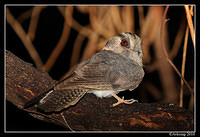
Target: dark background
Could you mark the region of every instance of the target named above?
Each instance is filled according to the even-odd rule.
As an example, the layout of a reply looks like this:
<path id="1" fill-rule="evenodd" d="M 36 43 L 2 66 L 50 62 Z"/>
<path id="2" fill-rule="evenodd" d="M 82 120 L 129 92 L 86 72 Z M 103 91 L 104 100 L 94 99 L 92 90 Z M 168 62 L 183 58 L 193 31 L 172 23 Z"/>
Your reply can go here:
<path id="1" fill-rule="evenodd" d="M 35 40 L 34 39 L 33 44 L 37 50 L 39 54 L 42 59 L 43 63 L 46 62 L 50 54 L 58 42 L 62 32 L 64 20 L 63 16 L 60 13 L 57 8 L 52 6 L 53 7 L 48 7 L 43 10 L 40 15 L 38 27 L 37 28 Z M 66 130 L 65 128 L 38 120 L 32 117 L 27 113 L 20 110 L 11 103 L 6 101 L 6 130 L 9 131 L 29 131 L 35 130 L 39 131 L 50 130 Z M 68 41 L 64 49 L 61 53 L 55 64 L 49 73 L 52 78 L 58 81 L 69 69 L 70 58 L 71 58 L 73 46 L 74 41 L 78 33 L 72 28 Z M 10 51 L 23 60 L 32 64 L 35 66 L 34 63 L 25 48 L 23 44 L 19 38 L 10 26 L 10 25 L 6 23 L 6 50 Z M 169 40 L 169 45 L 173 45 L 174 39 L 177 33 L 179 26 L 181 22 L 181 18 L 185 18 L 185 12 L 183 7 L 171 7 L 166 17 L 171 19 L 168 23 Z M 187 55 L 185 79 L 190 80 L 194 78 L 194 49 L 192 45 L 191 37 L 189 36 L 188 42 Z M 87 25 L 89 22 L 89 18 L 88 14 L 84 14 L 80 12 L 75 8 L 73 17 L 82 25 Z M 8 6 L 9 9 L 16 19 L 21 13 L 22 13 L 33 7 L 30 6 Z M 143 81 L 151 81 L 160 88 L 159 77 L 156 71 L 145 76 Z M 183 47 L 181 46 L 177 55 L 173 61 L 177 68 L 181 71 L 182 55 Z M 129 97 L 130 95 L 141 102 L 138 91 L 142 88 L 140 86 L 132 93 L 120 93 L 120 96 L 124 95 Z M 26 19 L 22 25 L 27 33 L 29 27 L 30 19 Z M 158 102 L 153 97 L 149 94 L 149 102 Z M 140 30 L 138 23 L 135 24 L 136 30 Z M 148 10 L 148 5 L 144 9 L 144 15 Z M 83 43 L 83 50 L 86 43 L 87 39 Z M 135 15 L 137 15 L 137 9 L 135 9 Z M 138 16 L 135 16 L 135 20 L 138 20 Z M 180 79 L 176 74 L 178 82 Z M 189 99 L 190 96 L 184 97 Z"/>

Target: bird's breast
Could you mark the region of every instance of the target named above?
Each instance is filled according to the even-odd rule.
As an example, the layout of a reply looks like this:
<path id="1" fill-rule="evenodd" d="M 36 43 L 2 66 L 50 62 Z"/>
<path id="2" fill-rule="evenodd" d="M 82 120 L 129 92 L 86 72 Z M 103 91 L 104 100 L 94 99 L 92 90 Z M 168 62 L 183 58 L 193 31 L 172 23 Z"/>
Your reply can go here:
<path id="1" fill-rule="evenodd" d="M 86 93 L 92 93 L 96 95 L 96 96 L 101 98 L 104 97 L 111 97 L 113 93 L 116 94 L 120 91 L 106 90 L 98 91 L 100 90 L 96 91 L 89 91 Z"/>

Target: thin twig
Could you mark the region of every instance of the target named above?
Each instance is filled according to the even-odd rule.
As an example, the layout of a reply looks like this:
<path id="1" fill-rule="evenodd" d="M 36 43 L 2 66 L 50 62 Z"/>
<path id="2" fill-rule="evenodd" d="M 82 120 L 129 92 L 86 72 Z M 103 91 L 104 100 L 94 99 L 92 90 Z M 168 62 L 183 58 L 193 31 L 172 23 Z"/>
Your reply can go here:
<path id="1" fill-rule="evenodd" d="M 168 54 L 165 48 L 164 39 L 164 31 L 163 33 L 164 29 L 163 29 L 165 24 L 168 20 L 167 21 L 166 16 L 169 6 L 167 6 L 163 15 L 162 22 L 161 21 L 160 35 L 160 39 L 161 45 L 163 49 L 164 54 L 166 58 L 169 63 L 180 77 L 184 82 L 192 94 L 194 94 L 193 91 L 193 90 L 185 79 L 180 73 L 176 67 L 173 63 L 169 58 Z"/>
<path id="2" fill-rule="evenodd" d="M 137 6 L 138 10 L 139 21 L 139 25 L 141 29 L 142 28 L 144 21 L 144 10 L 142 6 Z"/>
<path id="3" fill-rule="evenodd" d="M 183 6 L 185 7 L 186 17 L 187 17 L 188 25 L 190 30 L 190 34 L 193 42 L 194 50 L 195 48 L 195 35 L 193 23 L 192 18 L 190 13 L 191 13 L 189 9 L 189 6 L 187 5 Z M 192 6 L 193 6 L 193 5 L 192 4 Z"/>
<path id="4" fill-rule="evenodd" d="M 81 49 L 83 42 L 85 38 L 84 36 L 79 33 L 78 36 L 77 36 L 75 41 L 73 45 L 73 49 L 70 63 L 70 67 L 71 67 L 78 64 L 80 56 Z"/>
<path id="5" fill-rule="evenodd" d="M 95 24 L 91 25 L 94 26 L 93 30 L 95 31 L 94 32 L 100 34 L 98 35 L 102 35 L 104 38 L 108 38 L 112 36 L 113 35 L 108 29 L 104 27 L 104 25 L 109 18 L 111 18 L 112 15 L 111 14 L 112 8 L 110 8 L 106 9 L 107 12 L 104 11 L 104 9 L 99 9 L 100 14 L 101 13 L 100 15 L 96 17 L 98 19 L 93 22 Z M 101 14 L 105 15 L 102 17 Z"/>
<path id="6" fill-rule="evenodd" d="M 182 67 L 181 74 L 184 78 L 185 71 L 185 67 L 186 57 L 187 49 L 188 37 L 188 33 L 189 29 L 188 26 L 185 33 L 185 37 L 184 44 L 183 52 Z M 182 79 L 181 78 L 181 82 L 180 95 L 180 99 L 179 106 L 182 107 L 183 107 L 183 84 L 184 84 Z"/>
<path id="7" fill-rule="evenodd" d="M 176 57 L 179 50 L 184 36 L 184 33 L 186 25 L 185 19 L 184 21 L 181 21 L 179 29 L 175 38 L 175 40 L 173 44 L 172 48 L 169 54 L 169 58 L 172 60 Z"/>
<path id="8" fill-rule="evenodd" d="M 112 6 L 110 10 L 111 12 L 110 18 L 111 17 L 113 21 L 113 24 L 117 30 L 117 32 L 122 32 L 122 28 L 123 24 L 122 26 L 122 20 L 120 16 L 120 14 L 119 7 L 117 6 Z"/>
<path id="9" fill-rule="evenodd" d="M 74 19 L 72 17 L 72 23 L 69 23 L 67 22 L 70 27 L 71 27 L 84 36 L 87 37 L 93 32 L 89 27 L 85 27 L 80 24 Z M 63 12 L 63 8 L 65 7 L 59 6 L 57 7 L 59 11 L 60 11 L 63 16 L 65 16 Z M 69 15 L 72 16 L 73 16 L 71 12 L 67 9 L 66 9 Z M 83 30 L 84 28 L 84 31 L 79 31 L 82 30 Z"/>
<path id="10" fill-rule="evenodd" d="M 60 114 L 64 122 L 66 127 L 67 127 L 73 132 L 75 132 L 69 125 L 65 117 L 64 116 L 63 112 L 60 113 Z"/>
<path id="11" fill-rule="evenodd" d="M 124 6 L 123 8 L 122 6 L 122 11 L 121 16 L 122 20 L 122 24 L 125 24 L 123 25 L 122 25 L 124 29 L 122 29 L 122 31 L 129 32 L 130 32 L 134 33 L 135 31 L 134 27 L 135 29 L 135 24 L 134 17 L 135 19 L 134 14 L 134 7 L 132 6 Z M 119 27 L 121 27 L 120 25 Z"/>
<path id="12" fill-rule="evenodd" d="M 21 14 L 16 18 L 21 25 L 25 20 L 30 18 L 32 14 L 33 8 L 30 9 L 26 11 Z"/>
<path id="13" fill-rule="evenodd" d="M 27 35 L 23 28 L 19 23 L 14 17 L 11 13 L 7 7 L 6 9 L 6 16 L 7 14 L 6 19 L 7 21 L 19 37 L 27 50 L 29 54 L 33 60 L 35 64 L 38 67 L 36 68 L 41 68 L 43 65 L 42 61 L 37 51 L 32 43 L 32 42 L 29 36 L 27 36 Z"/>
<path id="14" fill-rule="evenodd" d="M 144 55 L 143 57 L 143 61 L 146 63 L 150 63 L 151 61 L 156 61 L 158 60 L 153 60 L 151 59 L 153 58 L 151 54 L 150 49 L 154 44 L 157 40 L 158 41 L 157 37 L 157 33 L 159 33 L 158 26 L 160 26 L 160 22 L 162 14 L 162 7 L 158 6 L 156 7 L 149 7 L 149 9 L 144 21 L 140 32 L 141 38 L 143 42 L 142 46 Z M 156 54 L 158 52 L 156 51 L 160 49 L 154 49 Z"/>
<path id="15" fill-rule="evenodd" d="M 97 52 L 97 47 L 98 49 L 97 44 L 97 43 L 99 36 L 95 31 L 88 39 L 88 42 L 83 52 L 83 54 L 81 58 L 81 61 L 85 60 L 89 58 Z"/>
<path id="16" fill-rule="evenodd" d="M 71 29 L 68 24 L 72 24 L 72 17 L 70 13 L 69 15 L 69 11 L 71 12 L 73 11 L 73 7 L 69 6 L 65 7 L 65 20 L 62 34 L 58 43 L 52 52 L 44 66 L 41 68 L 47 72 L 49 72 L 51 68 L 52 68 L 55 63 L 55 62 L 63 49 L 64 49 L 65 46 L 69 37 L 70 31 Z M 69 9 L 69 10 L 66 9 L 70 8 Z"/>
<path id="17" fill-rule="evenodd" d="M 23 108 L 24 111 L 28 112 L 28 113 L 31 113 L 31 114 L 36 114 L 36 115 L 39 115 L 52 120 L 56 121 L 60 123 L 66 127 L 69 128 L 66 124 L 63 118 L 63 121 L 60 120 L 56 118 L 54 118 L 52 116 L 51 117 L 50 116 L 43 113 L 37 112 L 37 111 L 32 111 L 33 110 L 25 109 Z M 61 114 L 62 112 L 59 114 L 62 116 Z M 64 122 L 63 121 L 64 121 Z M 71 129 L 70 130 L 71 130 Z"/>
<path id="18" fill-rule="evenodd" d="M 35 39 L 35 34 L 37 27 L 39 19 L 40 14 L 43 9 L 47 7 L 45 6 L 35 6 L 32 11 L 30 23 L 28 31 L 27 36 L 29 36 L 32 41 Z"/>
<path id="19" fill-rule="evenodd" d="M 147 90 L 148 91 L 149 91 L 152 96 L 157 100 L 161 99 L 162 97 L 161 92 L 153 83 L 149 82 L 145 82 L 145 87 Z"/>

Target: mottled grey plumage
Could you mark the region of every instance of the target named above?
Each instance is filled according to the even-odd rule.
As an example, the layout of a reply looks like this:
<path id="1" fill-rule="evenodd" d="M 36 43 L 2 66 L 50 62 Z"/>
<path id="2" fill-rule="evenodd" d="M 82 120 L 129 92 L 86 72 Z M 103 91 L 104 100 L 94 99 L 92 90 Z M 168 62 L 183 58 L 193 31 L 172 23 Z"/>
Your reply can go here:
<path id="1" fill-rule="evenodd" d="M 94 55 L 89 59 L 80 63 L 66 79 L 58 84 L 51 90 L 44 94 L 39 97 L 39 101 L 37 103 L 37 107 L 42 110 L 46 112 L 59 111 L 70 106 L 75 104 L 87 93 L 93 93 L 99 97 L 109 97 L 121 91 L 128 90 L 134 90 L 139 84 L 142 80 L 144 74 L 142 62 L 142 55 L 141 42 L 140 38 L 136 35 L 130 33 L 124 32 L 126 33 L 121 33 L 114 36 L 108 41 L 103 49 L 99 52 Z M 124 43 L 121 42 L 124 41 Z"/>

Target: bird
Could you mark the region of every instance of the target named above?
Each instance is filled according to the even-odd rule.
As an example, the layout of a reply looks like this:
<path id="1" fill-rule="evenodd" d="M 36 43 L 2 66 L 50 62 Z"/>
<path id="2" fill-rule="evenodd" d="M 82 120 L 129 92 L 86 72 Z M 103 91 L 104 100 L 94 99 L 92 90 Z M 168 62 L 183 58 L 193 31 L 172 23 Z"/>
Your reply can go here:
<path id="1" fill-rule="evenodd" d="M 110 38 L 102 49 L 90 58 L 84 61 L 77 65 L 67 78 L 59 82 L 51 89 L 35 97 L 31 100 L 25 104 L 25 108 L 31 105 L 36 104 L 37 108 L 45 112 L 57 112 L 76 104 L 86 93 L 91 93 L 95 94 L 98 98 L 107 98 L 112 97 L 116 98 L 118 102 L 111 105 L 114 107 L 122 103 L 131 104 L 138 101 L 134 99 L 124 100 L 124 97 L 120 98 L 117 94 L 122 91 L 128 90 L 133 91 L 141 82 L 145 74 L 143 69 L 142 56 L 143 56 L 141 40 L 140 37 L 135 34 L 128 32 L 124 32 L 115 35 Z"/>

